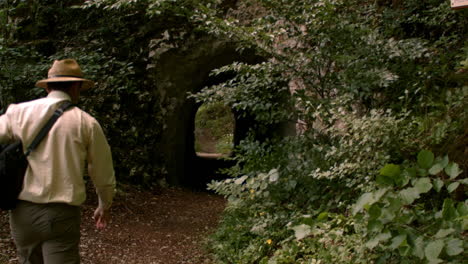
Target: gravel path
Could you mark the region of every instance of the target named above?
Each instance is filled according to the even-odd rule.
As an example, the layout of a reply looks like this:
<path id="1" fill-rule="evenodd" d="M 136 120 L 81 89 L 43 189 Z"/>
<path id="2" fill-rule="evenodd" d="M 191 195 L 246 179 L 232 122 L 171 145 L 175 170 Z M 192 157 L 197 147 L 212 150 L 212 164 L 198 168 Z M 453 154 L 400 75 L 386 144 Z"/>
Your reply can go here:
<path id="1" fill-rule="evenodd" d="M 93 195 L 89 195 L 88 202 L 83 206 L 81 231 L 82 235 L 80 249 L 81 247 L 82 264 L 116 264 L 120 263 L 131 264 L 206 264 L 211 263 L 208 253 L 204 250 L 204 243 L 208 234 L 215 229 L 225 205 L 225 200 L 221 197 L 203 192 L 195 192 L 176 188 L 152 190 L 154 191 L 141 190 L 134 187 L 127 186 L 117 194 L 112 211 L 113 218 L 110 225 L 105 231 L 96 231 L 91 217 L 97 200 Z M 9 234 L 8 216 L 7 212 L 0 212 L 0 264 L 17 264 L 16 252 Z"/>

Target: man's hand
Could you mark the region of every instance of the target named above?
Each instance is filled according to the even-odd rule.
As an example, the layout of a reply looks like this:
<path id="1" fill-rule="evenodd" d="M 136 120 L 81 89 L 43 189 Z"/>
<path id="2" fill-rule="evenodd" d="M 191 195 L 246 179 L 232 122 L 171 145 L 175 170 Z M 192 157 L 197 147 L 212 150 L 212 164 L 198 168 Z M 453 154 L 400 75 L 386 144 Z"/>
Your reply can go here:
<path id="1" fill-rule="evenodd" d="M 95 210 L 93 219 L 95 220 L 96 228 L 101 230 L 107 227 L 108 222 L 110 218 L 110 215 L 109 210 L 105 210 L 101 207 L 99 207 Z"/>

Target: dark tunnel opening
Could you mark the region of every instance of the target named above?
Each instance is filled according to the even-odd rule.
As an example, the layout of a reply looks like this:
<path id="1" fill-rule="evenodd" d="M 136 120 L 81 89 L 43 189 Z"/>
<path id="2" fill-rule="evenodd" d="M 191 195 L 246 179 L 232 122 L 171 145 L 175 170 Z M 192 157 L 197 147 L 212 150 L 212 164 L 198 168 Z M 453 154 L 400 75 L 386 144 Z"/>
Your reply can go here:
<path id="1" fill-rule="evenodd" d="M 170 50 L 160 55 L 154 68 L 153 81 L 158 84 L 155 91 L 161 95 L 161 103 L 167 112 L 161 136 L 161 144 L 158 149 L 163 158 L 165 174 L 165 178 L 169 185 L 200 189 L 206 190 L 207 185 L 211 180 L 225 178 L 226 176 L 219 173 L 220 169 L 231 167 L 236 163 L 232 160 L 209 157 L 203 157 L 197 156 L 195 148 L 195 124 L 196 114 L 200 106 L 195 100 L 187 95 L 199 92 L 204 87 L 220 83 L 233 78 L 235 73 L 229 72 L 214 76 L 209 74 L 214 70 L 237 61 L 251 64 L 255 64 L 265 60 L 253 51 L 245 50 L 241 54 L 236 48 L 236 44 L 206 37 L 202 37 L 196 42 L 189 45 L 183 49 L 176 49 Z M 232 138 L 232 145 L 236 146 L 246 135 L 249 128 L 250 121 L 246 119 L 244 114 L 232 112 L 235 121 Z"/>

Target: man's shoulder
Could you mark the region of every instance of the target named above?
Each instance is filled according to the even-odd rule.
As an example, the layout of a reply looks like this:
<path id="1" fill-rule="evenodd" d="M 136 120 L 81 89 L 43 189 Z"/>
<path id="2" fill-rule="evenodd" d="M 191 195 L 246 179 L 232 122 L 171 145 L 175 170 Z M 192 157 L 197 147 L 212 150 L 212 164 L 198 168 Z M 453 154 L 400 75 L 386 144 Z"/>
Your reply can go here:
<path id="1" fill-rule="evenodd" d="M 17 103 L 13 103 L 9 105 L 8 106 L 6 112 L 7 113 L 13 113 L 31 108 L 32 108 L 38 105 L 44 104 L 45 100 L 44 99 L 46 98 L 39 98 L 41 99 L 37 99 L 23 102 Z"/>
<path id="2" fill-rule="evenodd" d="M 75 111 L 80 114 L 80 115 L 83 120 L 84 121 L 89 124 L 98 124 L 98 122 L 94 116 L 93 116 L 89 113 L 82 109 L 77 106 L 75 106 L 71 109 L 69 110 L 74 111 Z"/>

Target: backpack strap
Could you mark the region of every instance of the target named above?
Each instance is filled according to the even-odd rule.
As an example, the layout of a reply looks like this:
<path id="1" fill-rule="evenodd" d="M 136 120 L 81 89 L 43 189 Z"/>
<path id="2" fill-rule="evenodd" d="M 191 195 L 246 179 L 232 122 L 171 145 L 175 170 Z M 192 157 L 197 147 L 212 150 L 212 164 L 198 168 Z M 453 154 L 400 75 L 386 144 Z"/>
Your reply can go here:
<path id="1" fill-rule="evenodd" d="M 73 104 L 69 101 L 65 101 L 54 113 L 52 116 L 40 131 L 36 137 L 34 139 L 27 149 L 24 156 L 28 156 L 39 144 L 42 140 L 48 133 L 59 117 L 69 108 L 73 106 Z"/>

